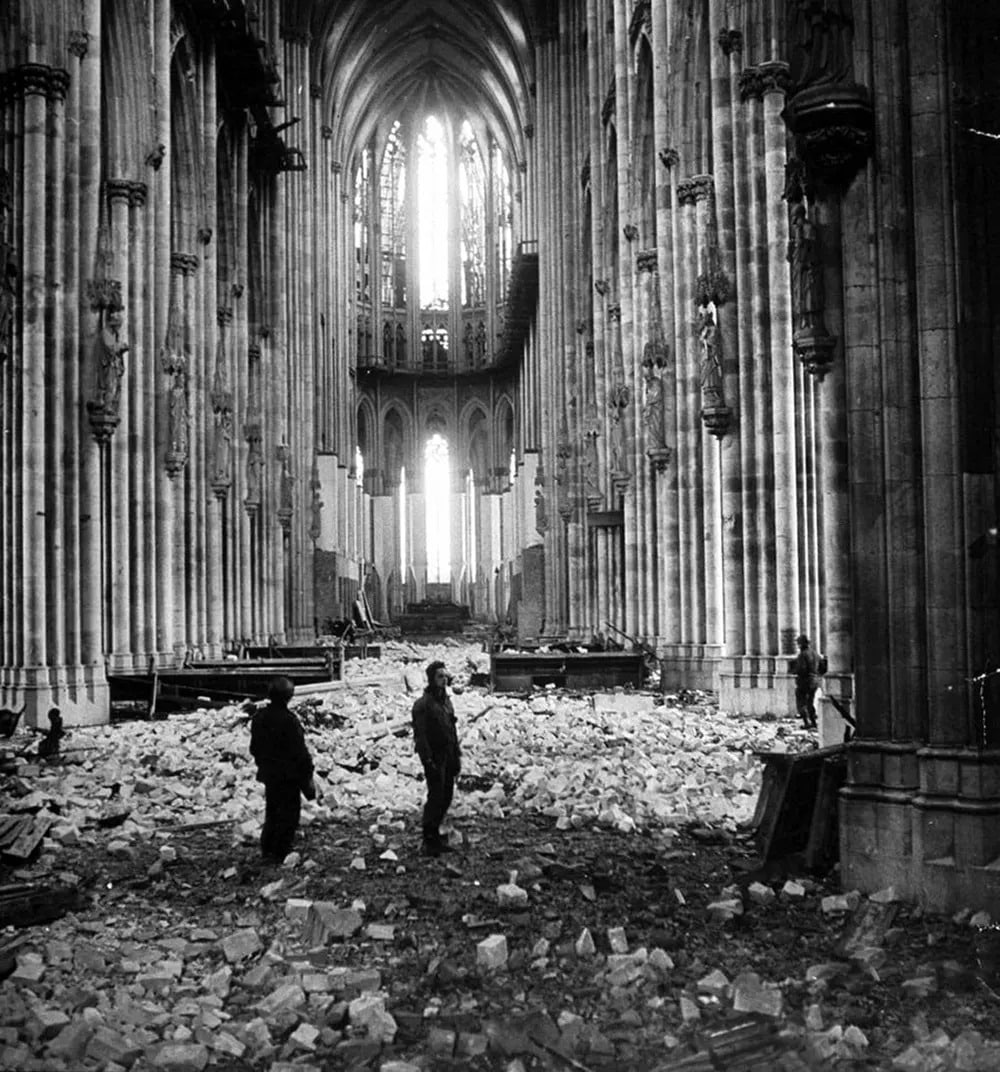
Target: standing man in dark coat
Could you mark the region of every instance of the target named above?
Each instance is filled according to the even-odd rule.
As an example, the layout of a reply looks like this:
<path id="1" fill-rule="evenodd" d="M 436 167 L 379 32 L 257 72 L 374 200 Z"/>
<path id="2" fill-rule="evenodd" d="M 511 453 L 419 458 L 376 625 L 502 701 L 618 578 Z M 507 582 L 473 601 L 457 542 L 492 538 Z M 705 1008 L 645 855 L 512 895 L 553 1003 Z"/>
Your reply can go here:
<path id="1" fill-rule="evenodd" d="M 433 661 L 426 667 L 427 687 L 411 708 L 415 749 L 423 765 L 427 784 L 427 798 L 423 811 L 422 824 L 423 850 L 427 855 L 436 856 L 451 849 L 439 828 L 452 801 L 455 779 L 461 771 L 461 757 L 456 728 L 456 718 L 451 700 L 447 694 L 447 686 L 450 680 L 443 662 Z"/>
<path id="2" fill-rule="evenodd" d="M 294 684 L 287 677 L 275 677 L 268 688 L 269 706 L 255 713 L 252 720 L 250 750 L 257 764 L 257 779 L 264 784 L 266 801 L 265 818 L 260 838 L 261 853 L 266 862 L 280 863 L 290 851 L 300 819 L 300 793 L 308 799 L 314 799 L 313 764 L 300 723 L 288 706 L 294 692 Z"/>
<path id="3" fill-rule="evenodd" d="M 811 646 L 810 637 L 800 634 L 795 640 L 800 650 L 798 654 L 791 664 L 791 670 L 795 677 L 795 700 L 797 713 L 802 720 L 804 728 L 816 728 L 817 718 L 814 702 L 815 695 L 821 682 L 822 666 L 823 659 Z"/>

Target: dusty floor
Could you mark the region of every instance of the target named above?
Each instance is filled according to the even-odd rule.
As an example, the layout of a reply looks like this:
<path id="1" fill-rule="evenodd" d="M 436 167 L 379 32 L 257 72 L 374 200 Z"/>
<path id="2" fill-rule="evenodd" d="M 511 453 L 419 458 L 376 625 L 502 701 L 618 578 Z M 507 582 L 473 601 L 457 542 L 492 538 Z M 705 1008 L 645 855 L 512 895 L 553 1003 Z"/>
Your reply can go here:
<path id="1" fill-rule="evenodd" d="M 466 772 L 452 818 L 453 853 L 431 860 L 418 854 L 419 780 L 404 722 L 422 662 L 440 652 L 409 649 L 380 665 L 381 682 L 301 707 L 324 795 L 306 809 L 296 858 L 283 868 L 262 868 L 254 846 L 261 796 L 245 753 L 246 717 L 236 709 L 72 733 L 64 762 L 7 781 L 4 809 L 33 807 L 56 816 L 40 856 L 25 867 L 0 869 L 0 881 L 77 886 L 78 909 L 46 925 L 2 932 L 3 943 L 18 942 L 15 968 L 0 984 L 0 1067 L 12 1069 L 383 1069 L 779 1069 L 1000 1069 L 1000 1046 L 992 1045 L 1000 999 L 983 981 L 976 949 L 985 936 L 964 918 L 931 918 L 900 904 L 890 928 L 852 959 L 840 954 L 853 903 L 836 901 L 837 879 L 760 869 L 748 826 L 760 781 L 754 747 L 808 748 L 809 740 L 792 724 L 729 718 L 702 696 L 663 705 L 651 695 L 617 702 L 551 693 L 524 701 L 466 687 L 455 702 L 463 728 Z M 460 684 L 478 656 L 452 645 L 444 652 Z M 501 906 L 497 892 L 516 872 L 512 906 Z"/>

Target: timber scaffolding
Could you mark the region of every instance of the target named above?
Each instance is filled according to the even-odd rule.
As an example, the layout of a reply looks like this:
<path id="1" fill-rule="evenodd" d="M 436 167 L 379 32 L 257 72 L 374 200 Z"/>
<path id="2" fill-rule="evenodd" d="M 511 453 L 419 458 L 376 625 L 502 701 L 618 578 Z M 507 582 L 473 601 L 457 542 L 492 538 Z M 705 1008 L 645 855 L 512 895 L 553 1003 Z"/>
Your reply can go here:
<path id="1" fill-rule="evenodd" d="M 175 711 L 203 707 L 217 708 L 247 701 L 258 702 L 266 699 L 271 681 L 277 676 L 288 678 L 296 688 L 343 680 L 343 660 L 350 658 L 381 658 L 381 646 L 362 640 L 349 644 L 289 646 L 285 645 L 242 645 L 232 657 L 216 660 L 194 659 L 174 668 L 153 667 L 147 672 L 114 673 L 108 675 L 112 709 L 127 705 L 134 713 L 137 706 L 144 708 L 142 713 L 149 718 Z"/>

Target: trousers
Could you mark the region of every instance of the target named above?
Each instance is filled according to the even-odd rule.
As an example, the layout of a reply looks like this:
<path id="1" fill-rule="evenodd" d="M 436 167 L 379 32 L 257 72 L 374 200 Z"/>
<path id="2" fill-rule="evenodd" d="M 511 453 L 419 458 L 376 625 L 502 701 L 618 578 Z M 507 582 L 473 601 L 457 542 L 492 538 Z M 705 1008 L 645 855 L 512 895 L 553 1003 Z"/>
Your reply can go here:
<path id="1" fill-rule="evenodd" d="M 300 787 L 296 782 L 284 781 L 274 781 L 265 784 L 265 817 L 260 838 L 260 845 L 262 856 L 280 861 L 290 852 L 299 822 L 301 809 Z"/>
<path id="2" fill-rule="evenodd" d="M 441 843 L 440 826 L 451 804 L 454 792 L 455 770 L 449 762 L 443 761 L 432 768 L 425 766 L 425 775 L 427 783 L 427 798 L 423 809 L 422 824 L 423 840 L 430 845 Z"/>

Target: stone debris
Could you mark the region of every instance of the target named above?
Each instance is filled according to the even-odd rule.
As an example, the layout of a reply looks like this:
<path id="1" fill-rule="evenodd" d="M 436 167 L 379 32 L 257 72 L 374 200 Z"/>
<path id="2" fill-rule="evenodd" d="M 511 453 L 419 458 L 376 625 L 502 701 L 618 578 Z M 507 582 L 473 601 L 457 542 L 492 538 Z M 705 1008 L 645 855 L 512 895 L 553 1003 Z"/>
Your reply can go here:
<path id="1" fill-rule="evenodd" d="M 316 763 L 319 800 L 303 803 L 302 827 L 348 820 L 354 833 L 337 844 L 340 871 L 317 888 L 320 863 L 306 848 L 289 856 L 280 870 L 257 870 L 237 899 L 245 867 L 219 866 L 213 927 L 192 927 L 189 903 L 169 907 L 185 862 L 181 834 L 202 825 L 222 833 L 222 846 L 254 851 L 264 799 L 247 752 L 248 715 L 237 708 L 72 732 L 89 749 L 80 763 L 34 770 L 18 800 L 16 815 L 47 816 L 35 867 L 56 875 L 61 854 L 83 849 L 133 874 L 154 893 L 170 888 L 145 926 L 124 925 L 114 914 L 129 892 L 54 924 L 10 957 L 11 972 L 0 980 L 0 1069 L 198 1072 L 216 1065 L 302 1072 L 329 1067 L 372 1067 L 388 1072 L 417 1072 L 433 1060 L 468 1066 L 585 1068 L 631 1067 L 621 1048 L 655 1040 L 667 1057 L 725 1019 L 750 1018 L 801 1042 L 817 1061 L 864 1061 L 871 1045 L 861 1023 L 838 1023 L 830 993 L 846 984 L 861 989 L 891 969 L 896 891 L 826 895 L 811 880 L 687 891 L 702 917 L 723 925 L 737 948 L 741 929 L 756 919 L 795 915 L 827 928 L 849 914 L 851 928 L 830 962 L 814 964 L 797 979 L 775 978 L 766 962 L 742 972 L 732 963 L 700 963 L 666 933 L 607 925 L 613 870 L 583 866 L 552 845 L 513 850 L 509 881 L 494 887 L 462 862 L 436 861 L 442 943 L 425 949 L 410 930 L 413 901 L 368 896 L 368 879 L 407 871 L 401 833 L 419 812 L 424 786 L 408 732 L 408 711 L 424 673 L 408 667 L 409 691 L 401 669 L 378 682 L 303 698 L 298 707 Z M 734 835 L 752 818 L 761 777 L 755 750 L 772 750 L 782 741 L 779 723 L 736 722 L 705 703 L 692 710 L 650 694 L 582 696 L 549 691 L 533 696 L 456 694 L 465 778 L 448 819 L 540 812 L 562 831 L 605 830 L 608 837 L 648 844 L 665 877 L 656 913 L 692 912 L 670 873 L 671 831 L 696 824 L 704 839 Z M 915 1025 L 891 1066 L 905 1071 L 1000 1068 L 1000 1047 L 971 1031 L 955 1036 Z M 525 970 L 544 980 L 571 973 L 588 984 L 579 1005 L 548 1017 L 513 1014 L 531 1003 L 521 985 Z M 950 969 L 936 961 L 892 980 L 906 1000 L 927 1003 L 947 984 Z M 401 992 L 395 970 L 407 958 L 418 957 L 426 986 L 413 1006 Z M 545 898 L 551 883 L 562 879 L 582 914 L 558 919 Z M 991 935 L 991 915 L 966 912 L 961 923 Z M 420 1038 L 424 1057 L 413 1062 L 398 1058 L 403 1044 Z M 453 827 L 449 844 L 460 848 L 476 835 Z M 502 991 L 504 1010 L 489 1009 L 485 994 Z M 442 646 L 441 656 L 455 668 L 456 650 Z M 455 891 L 479 887 L 483 886 L 464 904 Z M 482 658 L 469 663 L 468 672 L 484 672 Z M 368 905 L 345 891 L 362 888 Z"/>
<path id="2" fill-rule="evenodd" d="M 479 942 L 476 947 L 476 960 L 477 966 L 487 971 L 494 971 L 505 967 L 508 959 L 507 938 L 501 934 L 493 934 Z"/>

